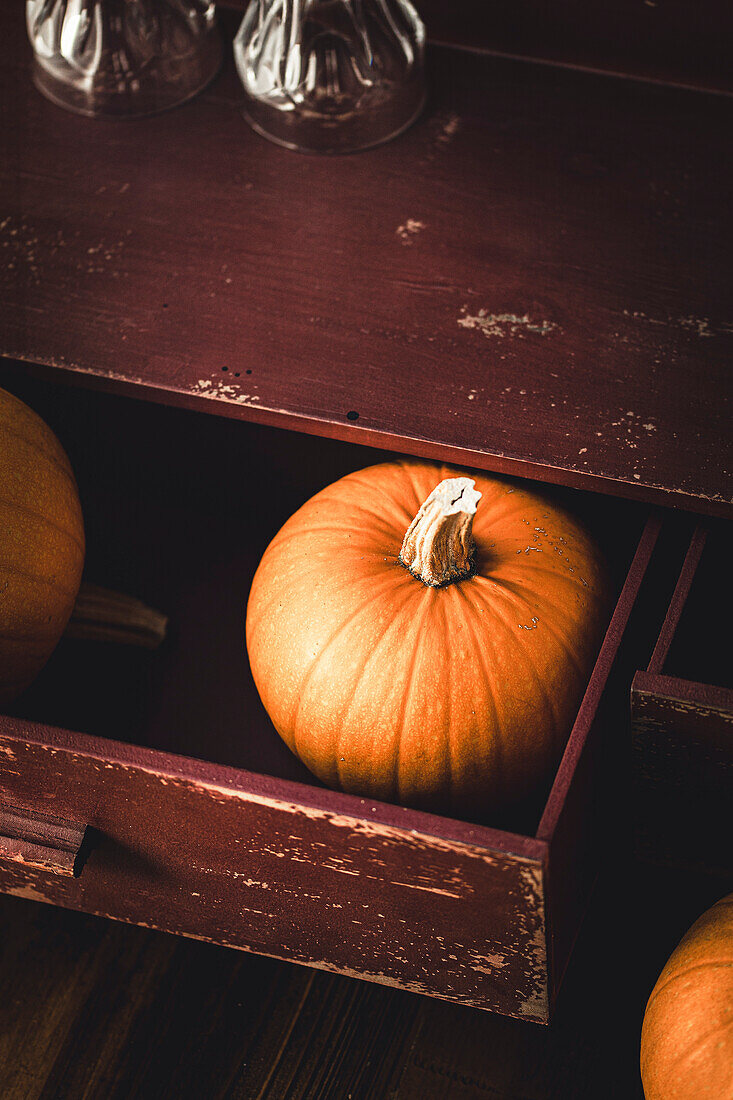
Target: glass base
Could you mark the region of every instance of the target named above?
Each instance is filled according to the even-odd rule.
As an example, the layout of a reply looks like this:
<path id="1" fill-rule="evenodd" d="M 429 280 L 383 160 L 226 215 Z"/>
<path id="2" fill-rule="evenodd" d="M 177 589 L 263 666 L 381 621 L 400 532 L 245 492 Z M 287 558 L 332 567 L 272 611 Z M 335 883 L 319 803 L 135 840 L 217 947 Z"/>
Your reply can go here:
<path id="1" fill-rule="evenodd" d="M 409 0 L 307 0 L 251 0 L 235 39 L 234 58 L 245 95 L 244 116 L 257 133 L 291 150 L 316 153 L 345 153 L 364 149 L 383 143 L 405 130 L 419 116 L 425 101 L 424 58 L 424 27 Z"/>
<path id="2" fill-rule="evenodd" d="M 408 129 L 422 113 L 426 99 L 425 89 L 419 85 L 408 97 L 402 88 L 399 100 L 373 111 L 363 109 L 348 116 L 333 118 L 315 115 L 310 118 L 305 112 L 287 113 L 271 108 L 260 100 L 247 97 L 243 111 L 244 118 L 255 132 L 274 143 L 293 151 L 315 154 L 340 154 L 362 151 L 389 141 Z"/>
<path id="3" fill-rule="evenodd" d="M 132 118 L 153 114 L 179 105 L 199 93 L 218 73 L 223 59 L 222 44 L 209 0 L 200 0 L 184 16 L 170 4 L 138 6 L 138 18 L 121 11 L 115 0 L 84 0 L 83 10 L 77 3 L 78 12 L 59 2 L 40 4 L 34 0 L 27 4 L 29 33 L 34 49 L 33 81 L 40 92 L 54 104 L 87 117 Z"/>

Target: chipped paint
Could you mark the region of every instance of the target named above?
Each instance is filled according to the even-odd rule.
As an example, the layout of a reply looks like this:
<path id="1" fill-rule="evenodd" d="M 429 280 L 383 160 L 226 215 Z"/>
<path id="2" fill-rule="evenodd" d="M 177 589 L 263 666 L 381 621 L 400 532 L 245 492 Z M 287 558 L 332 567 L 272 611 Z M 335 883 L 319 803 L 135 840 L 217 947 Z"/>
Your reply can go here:
<path id="1" fill-rule="evenodd" d="M 530 906 L 526 906 L 522 912 L 520 919 L 525 935 L 529 934 L 532 917 L 536 922 L 533 932 L 528 938 L 534 949 L 527 950 L 527 959 L 529 975 L 533 982 L 533 990 L 519 1006 L 518 1011 L 520 1016 L 535 1019 L 546 1019 L 548 1015 L 548 998 L 546 964 L 546 934 L 544 906 L 538 906 L 535 912 L 530 915 Z M 542 897 L 542 870 L 536 866 L 526 865 L 520 869 L 520 876 L 527 890 L 528 899 Z"/>
<path id="2" fill-rule="evenodd" d="M 10 272 L 24 273 L 35 286 L 41 285 L 43 265 L 46 255 L 54 256 L 62 248 L 69 248 L 67 259 L 78 273 L 85 274 L 108 273 L 117 279 L 120 271 L 109 269 L 110 263 L 117 258 L 127 242 L 101 239 L 81 252 L 75 253 L 73 243 L 65 240 L 61 230 L 53 237 L 48 236 L 46 230 L 38 230 L 24 218 L 16 219 L 7 215 L 0 223 L 0 244 L 9 250 L 9 257 L 4 266 Z"/>
<path id="3" fill-rule="evenodd" d="M 338 974 L 420 994 L 451 1002 L 459 1001 L 466 1006 L 484 1009 L 492 1007 L 486 999 L 474 996 L 466 997 L 459 985 L 445 992 L 436 992 L 431 984 L 397 977 L 382 970 L 378 971 L 335 964 L 327 959 L 313 959 L 302 954 L 268 951 L 260 945 L 252 946 L 194 932 L 189 930 L 151 923 L 98 910 L 89 910 L 96 916 L 117 920 L 155 931 L 174 932 L 187 938 L 273 959 L 295 963 L 319 970 Z M 534 993 L 532 998 L 521 1005 L 517 1011 L 504 1010 L 508 1015 L 531 1019 L 541 1023 L 547 1023 L 547 1002 Z M 494 975 L 496 971 L 476 966 L 474 971 Z M 38 895 L 37 900 L 47 901 L 51 900 Z M 407 961 L 396 956 L 394 961 L 401 962 Z M 15 893 L 14 889 L 5 891 Z"/>
<path id="4" fill-rule="evenodd" d="M 399 882 L 392 882 L 391 885 L 399 887 L 404 887 L 412 889 L 422 890 L 429 893 L 459 899 L 463 896 L 462 895 L 434 887 L 420 886 L 422 885 Z"/>
<path id="5" fill-rule="evenodd" d="M 4 892 L 10 895 L 49 904 L 55 904 L 55 900 L 47 896 L 30 886 L 23 886 L 19 887 L 10 887 L 4 888 Z"/>
<path id="6" fill-rule="evenodd" d="M 243 392 L 240 384 L 233 382 L 224 382 L 218 379 L 199 379 L 190 392 L 213 400 L 224 400 L 241 405 L 254 405 L 260 401 L 259 396 Z"/>
<path id="7" fill-rule="evenodd" d="M 411 245 L 415 236 L 425 229 L 425 223 L 416 219 L 408 218 L 404 224 L 399 226 L 395 232 L 398 237 L 401 241 L 403 245 Z"/>
<path id="8" fill-rule="evenodd" d="M 452 140 L 460 128 L 460 117 L 455 113 L 450 113 L 443 123 L 440 131 L 436 139 L 438 145 L 447 146 Z"/>
<path id="9" fill-rule="evenodd" d="M 649 324 L 671 327 L 676 327 L 690 331 L 699 338 L 709 338 L 733 333 L 733 322 L 717 322 L 714 327 L 709 317 L 701 317 L 691 314 L 680 316 L 668 316 L 664 319 L 652 317 L 642 311 L 624 309 L 623 313 L 627 318 L 644 321 Z"/>
<path id="10" fill-rule="evenodd" d="M 483 308 L 473 315 L 467 314 L 468 306 L 464 304 L 457 322 L 461 327 L 480 331 L 485 337 L 512 338 L 516 337 L 523 338 L 527 333 L 535 335 L 545 336 L 560 329 L 560 325 L 548 320 L 534 320 L 527 314 L 502 313 L 498 314 L 490 313 Z"/>
<path id="11" fill-rule="evenodd" d="M 422 164 L 429 164 L 433 162 L 448 149 L 461 129 L 462 121 L 459 115 L 453 111 L 440 111 L 431 119 L 431 128 L 430 145 L 422 159 Z"/>
<path id="12" fill-rule="evenodd" d="M 701 338 L 713 337 L 717 334 L 709 329 L 710 323 L 708 318 L 700 318 L 692 316 L 678 318 L 677 322 L 681 327 L 691 329 L 696 332 L 697 336 Z"/>
<path id="13" fill-rule="evenodd" d="M 703 719 L 716 719 L 733 726 L 733 715 L 723 708 L 706 705 L 698 701 L 690 701 L 670 696 L 663 696 L 653 693 L 649 693 L 652 702 L 662 703 L 667 712 L 684 716 L 691 715 Z M 643 699 L 645 692 L 638 692 L 639 696 Z M 649 727 L 654 730 L 654 724 Z"/>
<path id="14" fill-rule="evenodd" d="M 507 965 L 507 959 L 505 955 L 498 953 L 491 953 L 481 954 L 475 952 L 471 952 L 472 968 L 481 973 L 493 974 L 497 970 Z"/>
<path id="15" fill-rule="evenodd" d="M 394 842 L 412 845 L 417 848 L 448 852 L 481 860 L 490 865 L 495 865 L 497 858 L 484 848 L 449 840 L 414 830 L 407 832 L 397 827 L 339 814 L 333 812 L 235 789 L 211 782 L 198 781 L 170 776 L 164 781 L 171 785 L 220 796 L 224 799 L 240 800 L 303 816 L 308 820 L 325 821 L 331 825 L 351 831 L 354 835 L 363 835 Z M 117 762 L 112 766 L 123 771 L 142 772 L 153 775 L 157 782 L 163 782 L 160 773 L 141 764 L 133 766 Z M 524 864 L 534 865 L 536 861 L 524 856 L 512 854 L 512 859 Z M 87 757 L 66 750 L 69 756 L 83 759 L 89 762 Z M 271 854 L 283 859 L 288 853 L 273 850 Z M 60 750 L 43 746 L 44 751 L 54 754 Z M 347 871 L 341 873 L 356 873 Z"/>
<path id="16" fill-rule="evenodd" d="M 379 807 L 362 798 L 357 818 L 208 782 L 159 772 L 156 768 L 95 758 L 68 748 L 18 742 L 18 756 L 29 754 L 42 769 L 47 756 L 56 771 L 65 758 L 67 770 L 83 769 L 88 781 L 96 772 L 129 794 L 143 780 L 146 807 L 156 784 L 166 805 L 190 808 L 197 796 L 208 801 L 199 810 L 233 824 L 228 803 L 249 803 L 247 832 L 234 825 L 228 851 L 206 853 L 198 864 L 190 861 L 189 841 L 143 843 L 139 850 L 150 864 L 168 869 L 150 897 L 119 891 L 120 882 L 88 883 L 84 909 L 114 909 L 113 917 L 151 926 L 159 915 L 165 929 L 243 950 L 251 950 L 460 1002 L 545 1021 L 547 1014 L 547 964 L 544 938 L 542 865 L 534 860 L 375 822 L 370 817 Z M 502 889 L 510 890 L 490 919 L 477 921 L 470 913 L 471 896 L 483 910 L 487 898 Z M 125 844 L 138 850 L 140 818 L 134 814 L 126 823 Z M 70 896 L 55 885 L 55 901 L 67 904 Z M 327 949 L 319 946 L 325 933 L 337 936 Z M 352 877 L 332 883 L 328 871 Z M 115 833 L 95 818 L 97 825 L 114 837 Z M 298 917 L 307 908 L 307 928 Z M 115 901 L 103 900 L 110 889 Z M 284 813 L 280 820 L 267 809 Z"/>
<path id="17" fill-rule="evenodd" d="M 15 760 L 16 758 L 14 751 L 8 746 L 0 745 L 0 753 L 2 753 L 10 760 Z"/>

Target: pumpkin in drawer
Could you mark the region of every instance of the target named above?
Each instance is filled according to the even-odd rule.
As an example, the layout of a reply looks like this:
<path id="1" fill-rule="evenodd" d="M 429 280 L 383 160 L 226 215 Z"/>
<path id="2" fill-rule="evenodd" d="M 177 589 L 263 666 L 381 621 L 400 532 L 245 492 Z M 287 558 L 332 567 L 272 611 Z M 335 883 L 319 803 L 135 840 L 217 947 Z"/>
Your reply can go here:
<path id="1" fill-rule="evenodd" d="M 405 461 L 377 465 L 342 478 L 310 499 L 286 523 L 268 547 L 254 577 L 247 609 L 247 646 L 256 687 L 276 729 L 294 753 L 326 784 L 349 792 L 459 816 L 495 816 L 544 790 L 558 763 L 599 647 L 609 607 L 609 588 L 601 555 L 581 524 L 548 497 L 518 481 L 478 475 L 473 480 L 436 464 Z"/>
<path id="2" fill-rule="evenodd" d="M 646 1100 L 733 1100 L 733 894 L 729 894 L 704 913 L 691 927 L 670 957 L 659 977 L 647 1003 L 642 1030 L 640 1066 Z"/>
<path id="3" fill-rule="evenodd" d="M 80 584 L 85 550 L 82 514 L 75 480 L 69 461 L 57 438 L 40 417 L 18 399 L 0 389 L 0 702 L 7 702 L 20 693 L 36 676 L 57 644 L 71 614 Z"/>

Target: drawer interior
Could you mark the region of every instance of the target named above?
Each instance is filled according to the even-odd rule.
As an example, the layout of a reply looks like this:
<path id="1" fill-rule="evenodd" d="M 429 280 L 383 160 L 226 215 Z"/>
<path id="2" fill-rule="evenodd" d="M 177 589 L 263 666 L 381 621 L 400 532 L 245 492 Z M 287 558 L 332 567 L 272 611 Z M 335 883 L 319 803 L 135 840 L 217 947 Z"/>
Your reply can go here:
<path id="1" fill-rule="evenodd" d="M 730 532 L 714 524 L 708 530 L 695 573 L 660 671 L 665 675 L 726 688 L 733 689 L 733 664 L 730 659 L 730 646 L 726 642 L 730 624 L 733 620 L 733 587 L 730 582 Z"/>
<path id="2" fill-rule="evenodd" d="M 262 552 L 286 518 L 314 492 L 345 473 L 394 456 L 386 452 L 51 383 L 6 367 L 0 382 L 37 410 L 59 435 L 76 472 L 84 511 L 87 539 L 86 580 L 132 594 L 170 616 L 169 636 L 157 652 L 110 644 L 63 640 L 36 682 L 8 711 L 14 716 L 314 785 L 319 784 L 281 742 L 260 702 L 249 671 L 244 640 L 244 618 L 248 589 Z M 605 551 L 619 592 L 648 514 L 647 506 L 575 491 L 551 490 L 583 517 Z M 263 484 L 268 489 L 251 509 L 252 496 Z"/>

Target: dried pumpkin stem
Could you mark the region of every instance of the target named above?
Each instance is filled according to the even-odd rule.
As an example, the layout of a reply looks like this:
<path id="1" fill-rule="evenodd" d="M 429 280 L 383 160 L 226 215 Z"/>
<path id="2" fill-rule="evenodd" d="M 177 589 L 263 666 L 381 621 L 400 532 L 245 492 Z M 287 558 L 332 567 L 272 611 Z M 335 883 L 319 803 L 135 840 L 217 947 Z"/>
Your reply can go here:
<path id="1" fill-rule="evenodd" d="M 473 570 L 475 546 L 472 534 L 473 519 L 481 493 L 474 489 L 475 481 L 466 477 L 444 479 L 424 502 L 407 530 L 399 557 L 400 562 L 415 576 L 431 587 L 440 587 L 470 576 Z"/>
<path id="2" fill-rule="evenodd" d="M 133 597 L 84 582 L 80 588 L 74 608 L 65 632 L 67 638 L 96 641 L 108 641 L 154 649 L 160 645 L 165 637 L 168 620 L 166 616 Z"/>

